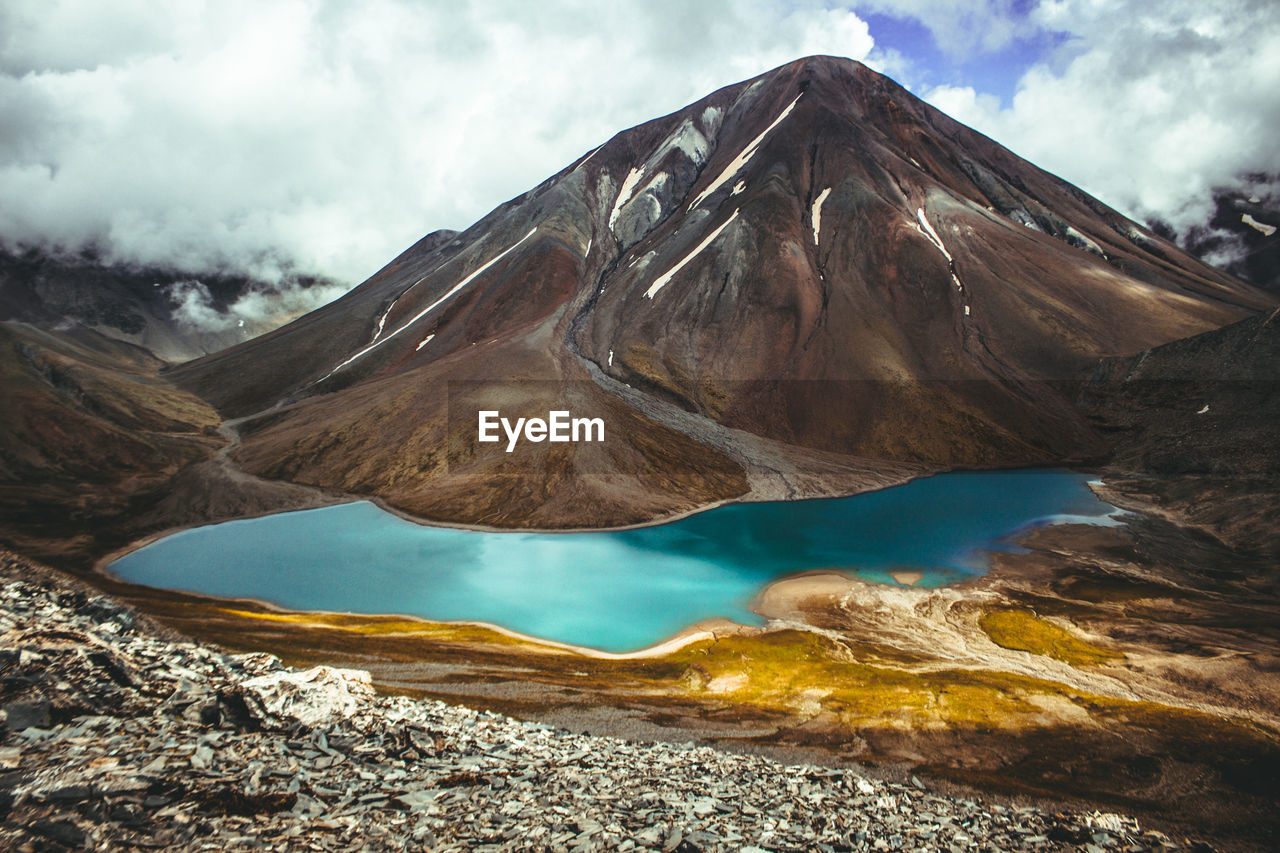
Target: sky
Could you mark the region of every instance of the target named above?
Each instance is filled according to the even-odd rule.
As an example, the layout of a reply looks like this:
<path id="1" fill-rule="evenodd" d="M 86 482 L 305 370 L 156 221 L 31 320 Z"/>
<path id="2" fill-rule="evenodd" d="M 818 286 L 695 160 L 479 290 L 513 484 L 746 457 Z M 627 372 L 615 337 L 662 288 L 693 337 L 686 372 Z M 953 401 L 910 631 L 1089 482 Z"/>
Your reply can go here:
<path id="1" fill-rule="evenodd" d="M 93 249 L 108 261 L 166 266 L 190 274 L 219 270 L 286 285 L 299 276 L 322 276 L 353 287 L 425 233 L 440 228 L 462 229 L 628 126 L 671 112 L 715 90 L 808 54 L 832 54 L 864 61 L 934 105 L 1137 219 L 1159 218 L 1182 230 L 1208 219 L 1213 187 L 1237 185 L 1244 174 L 1280 172 L 1280 4 L 1272 0 L 881 0 L 657 0 L 598 3 L 579 0 L 5 0 L 0 5 L 0 241 L 8 248 Z"/>

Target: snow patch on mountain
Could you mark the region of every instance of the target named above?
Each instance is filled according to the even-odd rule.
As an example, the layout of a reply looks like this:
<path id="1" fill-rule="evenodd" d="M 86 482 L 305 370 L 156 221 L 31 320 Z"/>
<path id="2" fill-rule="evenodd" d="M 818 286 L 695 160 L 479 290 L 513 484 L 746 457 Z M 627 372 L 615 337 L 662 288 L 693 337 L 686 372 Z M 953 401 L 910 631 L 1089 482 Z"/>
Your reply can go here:
<path id="1" fill-rule="evenodd" d="M 448 291 L 386 337 L 367 346 L 337 365 L 317 382 L 323 382 L 344 368 L 397 336 L 451 297 L 535 234 L 538 229 L 536 225 L 521 239 L 468 275 Z"/>
<path id="2" fill-rule="evenodd" d="M 723 113 L 720 108 L 713 106 L 708 106 L 704 110 L 701 116 L 701 120 L 703 128 L 708 135 L 713 135 L 718 131 L 722 121 Z"/>
<path id="3" fill-rule="evenodd" d="M 821 210 L 824 202 L 832 190 L 832 187 L 828 187 L 818 195 L 813 204 L 811 214 L 811 228 L 815 245 L 819 244 L 820 231 L 821 225 Z"/>
<path id="4" fill-rule="evenodd" d="M 953 262 L 953 258 L 947 250 L 943 242 L 928 220 L 922 207 L 917 209 L 918 231 L 929 239 L 945 257 L 949 263 Z"/>
<path id="5" fill-rule="evenodd" d="M 1241 219 L 1242 223 L 1248 225 L 1261 233 L 1265 236 L 1272 236 L 1277 230 L 1277 226 L 1275 226 L 1260 222 L 1248 213 L 1243 213 Z"/>
<path id="6" fill-rule="evenodd" d="M 947 260 L 951 278 L 958 292 L 964 293 L 964 286 L 956 273 L 954 259 L 946 248 L 944 243 L 927 218 L 922 208 L 917 208 L 917 215 L 918 224 L 915 224 L 916 229 L 932 243 L 943 255 Z M 967 305 L 965 311 L 967 317 L 969 312 Z"/>
<path id="7" fill-rule="evenodd" d="M 400 297 L 396 297 L 391 303 L 386 311 L 380 316 L 375 333 L 371 341 L 376 341 L 383 331 L 387 317 L 398 301 Z"/>
<path id="8" fill-rule="evenodd" d="M 694 200 L 687 209 L 691 210 L 695 207 L 741 170 L 754 155 L 767 136 L 791 113 L 802 95 L 798 95 L 767 128 L 762 132 L 736 157 L 725 168 Z"/>
<path id="9" fill-rule="evenodd" d="M 708 236 L 691 252 L 653 283 L 643 295 L 650 300 L 670 281 L 672 277 L 697 256 L 727 228 L 737 217 L 740 211 L 736 209 L 731 216 Z"/>
<path id="10" fill-rule="evenodd" d="M 656 251 L 650 250 L 642 255 L 634 258 L 628 263 L 627 267 L 628 269 L 639 265 L 641 269 L 648 265 L 656 255 Z"/>
<path id="11" fill-rule="evenodd" d="M 444 266 L 449 261 L 447 260 L 440 263 L 429 272 L 419 278 L 397 296 L 379 318 L 378 324 L 375 333 L 370 342 L 372 344 L 377 342 L 383 331 L 387 320 L 400 300 L 404 298 L 409 292 L 421 284 Z"/>
<path id="12" fill-rule="evenodd" d="M 1066 231 L 1067 242 L 1099 256 L 1105 257 L 1105 254 L 1099 245 L 1093 240 L 1072 226 L 1067 226 Z"/>
<path id="13" fill-rule="evenodd" d="M 675 148 L 679 148 L 689 159 L 699 166 L 704 164 L 711 148 L 707 139 L 695 126 L 691 120 L 686 119 L 679 126 L 658 148 L 645 164 L 647 168 L 655 167 Z"/>
<path id="14" fill-rule="evenodd" d="M 628 205 L 647 196 L 646 202 L 649 206 L 650 222 L 656 221 L 661 215 L 661 202 L 657 196 L 671 179 L 671 175 L 664 171 L 659 173 L 638 192 L 636 188 L 645 176 L 661 166 L 671 152 L 678 150 L 699 168 L 704 165 L 710 151 L 710 143 L 689 118 L 685 119 L 674 131 L 665 138 L 641 165 L 632 169 L 620 187 L 609 218 L 609 229 L 616 233 L 619 219 L 625 212 Z"/>
<path id="15" fill-rule="evenodd" d="M 602 143 L 586 155 L 579 163 L 575 169 L 581 169 L 587 162 L 591 160 L 600 149 L 604 147 L 604 144 Z"/>
<path id="16" fill-rule="evenodd" d="M 377 342 L 383 331 L 388 318 L 400 300 L 411 290 L 423 282 L 429 276 L 423 276 L 417 280 L 396 297 L 380 317 L 378 323 L 375 333 L 370 342 L 371 343 Z"/>
<path id="17" fill-rule="evenodd" d="M 609 227 L 611 231 L 615 230 L 618 218 L 624 205 L 629 201 L 634 190 L 643 175 L 643 166 L 631 169 L 621 186 L 609 217 Z"/>
<path id="18" fill-rule="evenodd" d="M 671 175 L 666 172 L 659 172 L 646 184 L 639 194 L 661 192 L 671 180 Z"/>

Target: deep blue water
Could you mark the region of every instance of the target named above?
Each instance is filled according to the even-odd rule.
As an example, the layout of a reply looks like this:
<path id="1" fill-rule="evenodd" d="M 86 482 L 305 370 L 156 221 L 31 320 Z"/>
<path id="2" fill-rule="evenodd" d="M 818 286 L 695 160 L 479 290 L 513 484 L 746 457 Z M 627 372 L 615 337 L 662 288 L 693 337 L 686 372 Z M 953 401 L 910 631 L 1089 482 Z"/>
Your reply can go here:
<path id="1" fill-rule="evenodd" d="M 748 625 L 760 623 L 747 604 L 772 579 L 810 569 L 834 569 L 890 584 L 892 570 L 923 571 L 922 585 L 944 585 L 987 570 L 990 550 L 1015 550 L 1010 539 L 1030 527 L 1076 517 L 1104 522 L 1113 508 L 1090 493 L 1085 476 L 1065 471 L 1039 470 L 1014 472 L 950 473 L 854 497 L 726 506 L 661 525 L 630 530 L 575 533 L 478 532 L 414 524 L 364 502 L 223 523 L 176 533 L 114 561 L 108 569 L 129 582 L 219 596 L 259 598 L 291 609 L 410 614 L 431 619 L 491 622 L 529 635 L 612 651 L 632 650 L 654 644 L 700 619 L 723 616 Z"/>

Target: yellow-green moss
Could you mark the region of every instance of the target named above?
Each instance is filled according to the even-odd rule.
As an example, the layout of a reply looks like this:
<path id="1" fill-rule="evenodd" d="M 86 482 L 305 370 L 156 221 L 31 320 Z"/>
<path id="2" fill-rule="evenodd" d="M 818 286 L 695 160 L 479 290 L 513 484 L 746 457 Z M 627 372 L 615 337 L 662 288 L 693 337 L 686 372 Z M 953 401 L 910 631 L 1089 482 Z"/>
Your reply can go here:
<path id="1" fill-rule="evenodd" d="M 1090 643 L 1075 636 L 1066 630 L 1044 620 L 1028 610 L 1001 609 L 986 612 L 980 619 L 980 627 L 996 644 L 1008 649 L 1024 651 L 1047 656 L 1074 665 L 1098 665 L 1114 659 L 1123 658 L 1122 654 Z"/>
<path id="2" fill-rule="evenodd" d="M 225 613 L 244 618 L 291 624 L 296 626 L 337 630 L 366 635 L 411 635 L 450 642 L 541 648 L 547 647 L 478 625 L 443 623 L 403 618 L 315 612 L 267 612 L 222 608 Z"/>
<path id="3" fill-rule="evenodd" d="M 858 659 L 844 643 L 805 631 L 776 631 L 757 636 L 729 636 L 693 644 L 671 655 L 686 667 L 678 682 L 683 690 L 703 698 L 721 698 L 727 703 L 811 716 L 820 712 L 831 714 L 847 726 L 931 727 L 960 724 L 983 727 L 1016 728 L 1042 716 L 1043 708 L 1028 700 L 1027 696 L 1061 694 L 1063 685 L 1006 673 L 954 669 L 921 672 L 890 665 L 879 665 Z"/>

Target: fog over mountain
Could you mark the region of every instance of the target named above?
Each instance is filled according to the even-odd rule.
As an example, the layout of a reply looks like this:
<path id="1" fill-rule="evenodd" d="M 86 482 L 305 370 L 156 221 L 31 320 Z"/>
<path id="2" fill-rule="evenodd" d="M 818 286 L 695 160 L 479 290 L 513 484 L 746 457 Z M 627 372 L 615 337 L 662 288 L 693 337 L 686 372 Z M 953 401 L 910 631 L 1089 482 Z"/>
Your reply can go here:
<path id="1" fill-rule="evenodd" d="M 587 12 L 575 1 L 485 4 L 484 8 L 382 0 L 357 4 L 311 0 L 164 5 L 13 0 L 0 10 L 0 239 L 6 248 L 96 249 L 105 260 L 168 267 L 195 275 L 217 270 L 276 284 L 304 274 L 354 285 L 426 230 L 465 226 L 627 126 L 670 111 L 715 88 L 811 53 L 849 56 L 889 74 L 939 107 L 1133 216 L 1166 220 L 1181 232 L 1212 214 L 1211 190 L 1248 173 L 1278 170 L 1272 130 L 1280 125 L 1280 16 L 1270 2 L 1094 4 L 1080 0 L 969 3 L 793 2 L 623 3 Z M 1038 33 L 1056 45 L 1008 70 L 1020 80 L 1011 104 L 879 41 L 868 20 L 887 13 L 925 25 L 942 54 L 981 62 Z"/>

